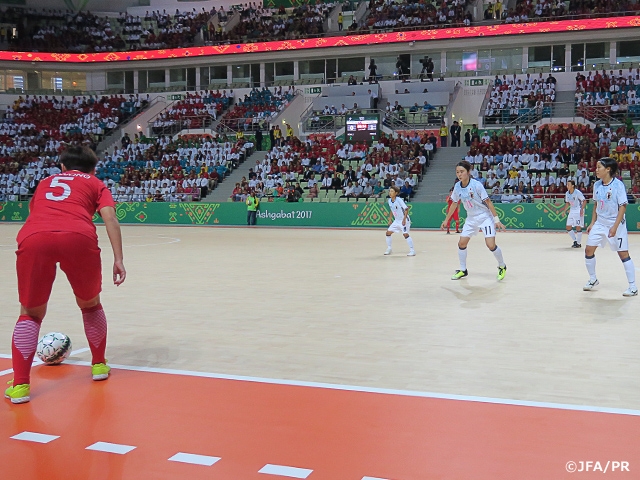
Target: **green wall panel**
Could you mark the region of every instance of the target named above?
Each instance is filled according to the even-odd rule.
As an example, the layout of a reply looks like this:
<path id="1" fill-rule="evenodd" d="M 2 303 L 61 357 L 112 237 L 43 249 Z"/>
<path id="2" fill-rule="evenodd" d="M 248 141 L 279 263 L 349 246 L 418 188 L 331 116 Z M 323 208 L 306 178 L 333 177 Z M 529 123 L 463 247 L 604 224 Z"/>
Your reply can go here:
<path id="1" fill-rule="evenodd" d="M 259 226 L 342 227 L 385 227 L 390 214 L 386 204 L 369 202 L 322 203 L 310 202 L 291 203 L 263 201 L 260 206 L 257 222 Z M 183 225 L 212 225 L 229 226 L 246 224 L 246 208 L 244 203 L 118 203 L 116 210 L 118 219 L 124 224 Z M 564 229 L 568 210 L 566 205 L 536 203 L 532 204 L 497 204 L 496 208 L 503 223 L 510 229 Z M 413 228 L 438 228 L 444 218 L 446 203 L 410 203 L 410 212 Z M 28 202 L 8 202 L 0 204 L 0 222 L 22 222 L 28 217 Z M 627 210 L 628 230 L 640 231 L 640 204 L 630 204 Z M 586 219 L 590 220 L 591 210 L 588 204 Z M 96 214 L 96 222 L 101 221 Z M 461 209 L 462 218 L 465 212 Z"/>

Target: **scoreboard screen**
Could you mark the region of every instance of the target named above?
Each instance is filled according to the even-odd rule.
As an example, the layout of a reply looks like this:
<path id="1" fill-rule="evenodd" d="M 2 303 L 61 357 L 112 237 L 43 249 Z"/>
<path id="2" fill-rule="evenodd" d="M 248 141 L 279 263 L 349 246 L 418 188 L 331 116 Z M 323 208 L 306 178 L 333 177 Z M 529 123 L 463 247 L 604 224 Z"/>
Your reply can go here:
<path id="1" fill-rule="evenodd" d="M 366 142 L 370 143 L 378 139 L 379 129 L 379 119 L 378 115 L 364 114 L 357 115 L 353 114 L 346 117 L 346 131 L 345 133 L 347 142 Z"/>

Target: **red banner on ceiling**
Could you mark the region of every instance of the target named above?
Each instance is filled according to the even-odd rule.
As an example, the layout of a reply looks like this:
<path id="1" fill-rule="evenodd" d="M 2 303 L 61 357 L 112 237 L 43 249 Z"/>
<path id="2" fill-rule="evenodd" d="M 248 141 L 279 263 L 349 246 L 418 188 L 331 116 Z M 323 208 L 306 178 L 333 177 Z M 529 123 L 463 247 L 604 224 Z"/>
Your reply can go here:
<path id="1" fill-rule="evenodd" d="M 516 24 L 502 24 L 457 28 L 447 28 L 384 33 L 379 33 L 265 42 L 196 47 L 174 49 L 80 54 L 33 52 L 18 52 L 4 51 L 0 52 L 0 60 L 7 61 L 84 63 L 105 62 L 119 62 L 197 57 L 292 50 L 397 43 L 419 42 L 432 40 L 455 39 L 543 33 L 551 33 L 608 29 L 635 28 L 640 27 L 640 16 L 624 16 L 603 18 L 541 22 L 532 22 Z"/>

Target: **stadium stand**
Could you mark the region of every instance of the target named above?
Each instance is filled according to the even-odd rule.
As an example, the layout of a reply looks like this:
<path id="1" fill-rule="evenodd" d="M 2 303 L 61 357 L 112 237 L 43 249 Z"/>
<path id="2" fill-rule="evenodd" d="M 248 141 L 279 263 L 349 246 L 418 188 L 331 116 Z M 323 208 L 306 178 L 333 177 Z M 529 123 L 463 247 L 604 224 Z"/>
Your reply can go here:
<path id="1" fill-rule="evenodd" d="M 67 144 L 86 144 L 95 148 L 101 138 L 147 105 L 147 100 L 142 100 L 138 95 L 60 97 L 52 96 L 27 96 L 16 99 L 14 104 L 8 106 L 4 118 L 0 123 L 0 198 L 9 199 L 24 199 L 31 195 L 40 180 L 53 173 L 59 172 L 57 161 L 59 151 Z"/>
<path id="2" fill-rule="evenodd" d="M 465 159 L 473 165 L 472 175 L 484 184 L 494 202 L 509 203 L 548 201 L 563 198 L 568 180 L 576 180 L 577 187 L 587 198 L 591 197 L 597 159 L 611 155 L 620 161 L 622 179 L 631 196 L 640 186 L 640 152 L 635 151 L 635 146 L 640 146 L 640 139 L 633 128 L 621 127 L 614 132 L 607 125 L 603 128 L 598 125 L 593 129 L 588 125 L 574 124 L 551 126 L 547 123 L 536 130 L 531 127 L 492 133 L 484 132 L 481 137 L 479 132 L 474 132 L 470 149 Z"/>
<path id="3" fill-rule="evenodd" d="M 6 24 L 16 24 L 18 31 L 18 38 L 9 38 L 9 46 L 12 50 L 86 53 L 97 52 L 175 48 L 193 45 L 197 34 L 204 30 L 213 12 L 191 10 L 186 12 L 176 11 L 174 15 L 158 11 L 148 12 L 145 17 L 131 16 L 122 11 L 118 17 L 99 16 L 88 12 L 76 12 L 56 10 L 42 10 L 10 8 L 1 15 L 0 22 Z"/>
<path id="4" fill-rule="evenodd" d="M 249 169 L 248 175 L 235 188 L 229 200 L 244 201 L 251 190 L 259 196 L 272 200 L 295 202 L 300 201 L 318 201 L 331 202 L 355 200 L 384 201 L 390 186 L 395 185 L 401 188 L 401 196 L 408 200 L 414 195 L 425 172 L 434 149 L 425 147 L 435 141 L 417 132 L 411 132 L 394 138 L 382 134 L 379 143 L 372 147 L 362 144 L 344 144 L 330 135 L 311 135 L 304 143 L 296 137 L 279 147 L 272 148 L 268 154 Z"/>
<path id="5" fill-rule="evenodd" d="M 424 2 L 412 2 L 405 0 L 401 2 L 389 2 L 382 0 L 370 0 L 369 5 L 370 15 L 362 29 L 374 31 L 392 31 L 400 29 L 409 29 L 424 28 L 425 26 L 434 27 L 457 26 L 470 26 L 472 22 L 472 14 L 465 11 L 466 7 L 470 2 L 463 0 L 449 0 L 441 2 L 437 5 Z"/>
<path id="6" fill-rule="evenodd" d="M 556 96 L 555 81 L 550 73 L 546 80 L 541 72 L 537 77 L 533 77 L 529 74 L 519 76 L 515 74 L 509 78 L 504 74 L 501 79 L 496 75 L 484 113 L 485 125 L 492 124 L 506 124 L 521 118 L 523 123 L 532 123 L 532 118 L 547 117 L 551 115 Z"/>
<path id="7" fill-rule="evenodd" d="M 165 201 L 195 201 L 203 198 L 221 182 L 231 171 L 239 166 L 253 151 L 253 143 L 245 140 L 232 141 L 223 135 L 179 135 L 174 139 L 168 136 L 161 136 L 152 139 L 144 138 L 115 148 L 111 154 L 107 153 L 98 165 L 96 176 L 110 189 L 116 201 L 154 202 Z"/>
<path id="8" fill-rule="evenodd" d="M 626 72 L 622 70 L 615 72 L 611 69 L 608 74 L 605 70 L 598 70 L 578 73 L 576 77 L 576 108 L 580 115 L 589 120 L 598 122 L 615 121 L 620 121 L 626 118 L 636 119 L 640 117 L 640 102 L 637 96 L 640 91 L 640 69 L 629 68 Z"/>
<path id="9" fill-rule="evenodd" d="M 227 112 L 221 120 L 218 126 L 218 131 L 231 130 L 235 132 L 242 131 L 267 130 L 270 121 L 282 111 L 294 97 L 295 91 L 293 86 L 287 87 L 274 87 L 271 89 L 265 87 L 261 89 L 254 88 L 242 98 L 238 98 L 235 102 L 234 106 Z"/>
<path id="10" fill-rule="evenodd" d="M 151 124 L 151 130 L 154 135 L 168 134 L 171 135 L 177 133 L 185 128 L 202 128 L 211 126 L 211 122 L 215 120 L 232 104 L 234 95 L 232 89 L 228 92 L 224 89 L 221 93 L 220 90 L 205 90 L 195 93 L 187 92 L 185 98 L 173 104 L 158 115 Z"/>

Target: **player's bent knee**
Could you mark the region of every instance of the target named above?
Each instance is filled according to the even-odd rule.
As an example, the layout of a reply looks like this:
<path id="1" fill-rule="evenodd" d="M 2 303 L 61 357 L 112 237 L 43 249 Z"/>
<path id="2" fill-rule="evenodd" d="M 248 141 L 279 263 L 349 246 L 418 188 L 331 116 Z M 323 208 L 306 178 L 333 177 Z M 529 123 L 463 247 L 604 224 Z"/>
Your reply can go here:
<path id="1" fill-rule="evenodd" d="M 83 300 L 78 297 L 76 297 L 76 302 L 78 306 L 82 309 L 87 308 L 91 308 L 99 304 L 100 302 L 100 295 L 98 295 L 92 299 L 88 300 Z"/>
<path id="2" fill-rule="evenodd" d="M 618 254 L 620 258 L 623 263 L 632 260 L 628 251 L 619 251 Z"/>
<path id="3" fill-rule="evenodd" d="M 410 235 L 408 234 L 403 234 L 403 235 L 405 239 L 409 238 Z"/>
<path id="4" fill-rule="evenodd" d="M 26 315 L 41 320 L 45 317 L 47 309 L 47 304 L 46 304 L 35 307 L 26 307 L 23 305 L 21 305 L 20 312 L 21 315 Z"/>

